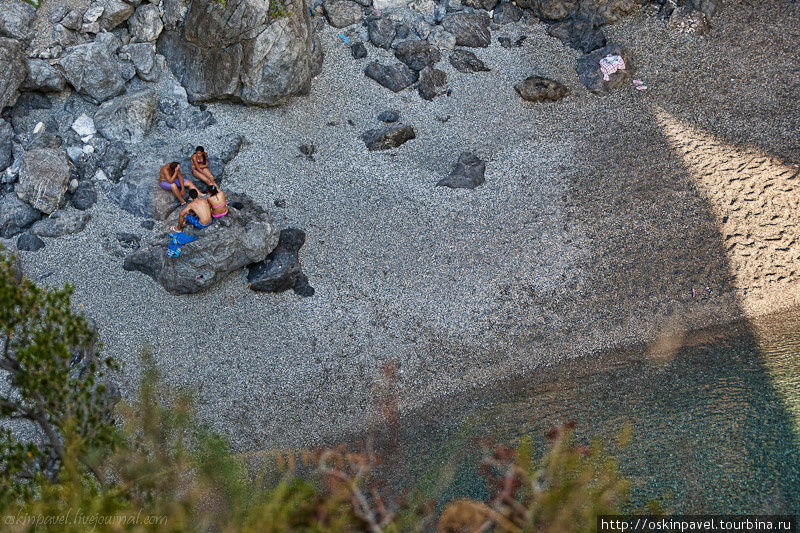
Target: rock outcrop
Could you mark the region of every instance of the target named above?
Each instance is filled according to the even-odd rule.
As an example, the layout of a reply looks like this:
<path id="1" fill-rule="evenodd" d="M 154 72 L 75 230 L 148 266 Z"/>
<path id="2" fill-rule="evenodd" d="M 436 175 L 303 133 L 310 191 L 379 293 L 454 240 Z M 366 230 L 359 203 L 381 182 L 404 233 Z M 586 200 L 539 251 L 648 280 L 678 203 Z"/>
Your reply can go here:
<path id="1" fill-rule="evenodd" d="M 311 78 L 321 69 L 322 50 L 313 32 L 305 0 L 287 0 L 282 6 L 283 13 L 275 13 L 270 8 L 271 0 L 228 0 L 223 8 L 216 2 L 191 2 L 182 29 L 163 32 L 158 41 L 158 51 L 165 56 L 169 66 L 185 88 L 191 101 L 229 100 L 259 105 L 279 105 L 291 96 L 308 93 Z"/>
<path id="2" fill-rule="evenodd" d="M 138 270 L 153 278 L 169 292 L 175 294 L 195 293 L 210 288 L 231 273 L 244 267 L 263 260 L 275 249 L 279 239 L 279 233 L 268 213 L 246 196 L 230 193 L 228 197 L 228 215 L 215 220 L 208 228 L 198 230 L 190 226 L 184 229 L 185 233 L 197 236 L 197 240 L 183 246 L 179 257 L 174 258 L 167 255 L 168 234 L 164 232 L 157 232 L 141 244 L 140 248 L 126 258 L 124 264 L 125 270 Z"/>
<path id="3" fill-rule="evenodd" d="M 315 293 L 314 288 L 309 285 L 307 276 L 303 273 L 298 254 L 299 250 L 305 242 L 305 233 L 301 230 L 293 228 L 281 230 L 277 246 L 264 260 L 250 266 L 247 278 L 251 290 L 262 292 L 281 292 L 291 289 L 300 296 L 309 297 Z"/>

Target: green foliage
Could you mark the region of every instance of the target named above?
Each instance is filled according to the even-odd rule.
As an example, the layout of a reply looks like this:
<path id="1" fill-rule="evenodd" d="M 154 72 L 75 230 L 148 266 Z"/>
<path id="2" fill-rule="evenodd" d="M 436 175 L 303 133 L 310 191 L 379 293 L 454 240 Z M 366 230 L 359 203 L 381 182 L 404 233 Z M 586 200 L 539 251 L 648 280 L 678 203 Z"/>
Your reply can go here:
<path id="1" fill-rule="evenodd" d="M 63 436 L 69 424 L 81 435 L 87 449 L 110 446 L 115 430 L 110 416 L 111 398 L 101 380 L 106 370 L 117 368 L 109 357 L 102 361 L 98 356 L 96 335 L 83 316 L 73 312 L 70 299 L 74 289 L 68 285 L 61 289 L 42 289 L 20 275 L 14 259 L 0 250 L 0 335 L 2 339 L 0 369 L 6 373 L 12 390 L 0 395 L 0 417 L 35 424 L 45 437 L 43 444 L 19 442 L 12 432 L 4 431 L 0 437 L 0 470 L 5 474 L 0 485 L 0 502 L 7 502 L 17 497 L 29 495 L 32 480 L 41 475 L 53 475 L 64 457 Z"/>

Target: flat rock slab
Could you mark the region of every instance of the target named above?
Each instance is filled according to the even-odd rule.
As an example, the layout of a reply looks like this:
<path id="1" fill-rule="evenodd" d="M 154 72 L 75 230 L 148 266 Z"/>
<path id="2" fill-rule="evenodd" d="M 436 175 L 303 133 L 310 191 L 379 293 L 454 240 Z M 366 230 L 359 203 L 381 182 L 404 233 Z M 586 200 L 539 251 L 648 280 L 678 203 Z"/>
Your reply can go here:
<path id="1" fill-rule="evenodd" d="M 370 151 L 381 150 L 395 148 L 416 137 L 415 129 L 411 125 L 391 124 L 376 129 L 370 130 L 362 134 L 361 137 Z"/>
<path id="2" fill-rule="evenodd" d="M 548 101 L 553 102 L 557 101 L 565 97 L 569 94 L 569 90 L 562 84 L 554 80 L 538 76 L 532 76 L 516 84 L 514 88 L 521 98 L 527 101 L 534 102 Z"/>
<path id="3" fill-rule="evenodd" d="M 210 227 L 200 230 L 188 225 L 183 232 L 198 237 L 196 241 L 183 245 L 179 257 L 174 258 L 167 255 L 167 247 L 169 240 L 169 231 L 158 231 L 148 237 L 135 252 L 126 257 L 123 268 L 128 271 L 137 270 L 150 276 L 172 294 L 190 294 L 206 290 L 219 282 L 232 272 L 263 260 L 274 250 L 278 243 L 279 233 L 268 213 L 247 196 L 231 193 L 227 195 L 228 213 L 225 217 L 214 219 Z"/>
<path id="4" fill-rule="evenodd" d="M 437 183 L 437 186 L 444 186 L 452 188 L 462 188 L 473 189 L 485 182 L 485 162 L 470 152 L 463 152 L 459 157 L 450 175 Z"/>
<path id="5" fill-rule="evenodd" d="M 418 80 L 418 73 L 402 63 L 397 63 L 393 65 L 384 65 L 376 61 L 374 61 L 368 64 L 364 72 L 366 76 L 374 80 L 381 85 L 395 92 L 398 92 L 410 86 Z"/>

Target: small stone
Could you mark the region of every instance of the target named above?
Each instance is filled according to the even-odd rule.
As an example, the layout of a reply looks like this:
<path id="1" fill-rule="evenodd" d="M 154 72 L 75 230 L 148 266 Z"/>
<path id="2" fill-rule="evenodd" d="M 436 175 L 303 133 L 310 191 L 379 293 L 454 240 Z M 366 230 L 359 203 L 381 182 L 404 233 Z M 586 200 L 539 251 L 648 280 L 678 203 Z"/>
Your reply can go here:
<path id="1" fill-rule="evenodd" d="M 368 64 L 364 72 L 366 76 L 374 80 L 381 85 L 395 92 L 397 92 L 415 83 L 418 79 L 418 73 L 408 68 L 405 64 L 399 63 L 392 65 L 384 65 L 374 61 Z"/>
<path id="2" fill-rule="evenodd" d="M 93 135 L 97 132 L 94 122 L 92 118 L 83 113 L 74 121 L 71 127 L 80 137 L 84 137 Z"/>
<path id="3" fill-rule="evenodd" d="M 459 49 L 458 50 L 454 50 L 450 56 L 449 61 L 454 68 L 463 73 L 471 73 L 491 70 L 472 52 L 467 50 Z"/>
<path id="4" fill-rule="evenodd" d="M 570 92 L 565 86 L 558 82 L 547 78 L 536 76 L 532 76 L 514 86 L 516 91 L 524 100 L 534 102 L 546 101 L 555 102 L 567 96 Z"/>
<path id="5" fill-rule="evenodd" d="M 467 152 L 463 152 L 460 156 L 451 173 L 448 177 L 441 180 L 437 183 L 437 186 L 444 186 L 452 188 L 462 188 L 473 189 L 485 182 L 485 163 L 473 153 Z"/>
<path id="6" fill-rule="evenodd" d="M 387 110 L 380 113 L 377 117 L 379 121 L 386 123 L 393 123 L 399 120 L 399 112 L 391 110 Z"/>
<path id="7" fill-rule="evenodd" d="M 367 57 L 368 53 L 366 48 L 362 42 L 356 42 L 351 45 L 351 51 L 352 55 L 355 59 L 359 59 Z"/>
<path id="8" fill-rule="evenodd" d="M 376 129 L 370 130 L 360 136 L 370 151 L 390 149 L 395 148 L 416 137 L 415 131 L 413 127 L 409 125 L 387 125 Z"/>
<path id="9" fill-rule="evenodd" d="M 45 243 L 37 236 L 30 233 L 25 233 L 18 238 L 17 243 L 17 249 L 21 251 L 29 251 L 33 252 L 39 250 L 45 246 Z"/>

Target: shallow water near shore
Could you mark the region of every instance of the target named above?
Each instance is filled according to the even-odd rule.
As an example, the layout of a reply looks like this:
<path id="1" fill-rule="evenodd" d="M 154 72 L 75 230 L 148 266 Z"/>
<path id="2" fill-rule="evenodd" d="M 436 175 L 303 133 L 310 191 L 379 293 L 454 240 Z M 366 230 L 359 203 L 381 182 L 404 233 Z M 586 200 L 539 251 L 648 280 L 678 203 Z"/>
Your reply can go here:
<path id="1" fill-rule="evenodd" d="M 751 321 L 685 334 L 667 341 L 568 362 L 472 395 L 451 398 L 405 417 L 389 442 L 398 443 L 387 454 L 386 475 L 398 486 L 410 489 L 415 486 L 441 503 L 460 497 L 487 498 L 486 482 L 476 473 L 481 453 L 474 440 L 475 436 L 513 445 L 524 434 L 532 435 L 541 453 L 546 430 L 554 424 L 575 420 L 578 441 L 599 437 L 619 460 L 621 472 L 632 481 L 630 511 L 643 510 L 649 501 L 656 500 L 670 513 L 796 513 L 800 511 L 800 308 Z M 634 432 L 631 444 L 625 449 L 616 449 L 616 434 L 629 422 Z"/>

